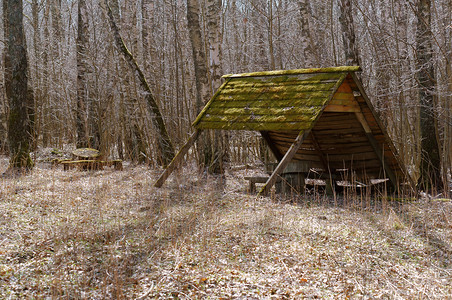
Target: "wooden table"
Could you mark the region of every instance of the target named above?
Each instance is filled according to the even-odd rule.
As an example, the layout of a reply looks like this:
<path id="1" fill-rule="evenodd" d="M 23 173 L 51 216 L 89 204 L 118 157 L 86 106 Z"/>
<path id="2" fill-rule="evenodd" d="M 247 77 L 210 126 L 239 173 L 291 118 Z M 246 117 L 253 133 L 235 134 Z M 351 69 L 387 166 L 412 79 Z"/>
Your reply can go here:
<path id="1" fill-rule="evenodd" d="M 64 170 L 68 170 L 77 167 L 82 170 L 102 170 L 106 166 L 111 167 L 113 166 L 115 170 L 122 170 L 123 168 L 122 164 L 122 160 L 103 160 L 99 150 L 94 149 L 90 148 L 80 148 L 73 151 L 72 153 L 75 159 L 73 160 L 65 161 L 61 162 Z"/>

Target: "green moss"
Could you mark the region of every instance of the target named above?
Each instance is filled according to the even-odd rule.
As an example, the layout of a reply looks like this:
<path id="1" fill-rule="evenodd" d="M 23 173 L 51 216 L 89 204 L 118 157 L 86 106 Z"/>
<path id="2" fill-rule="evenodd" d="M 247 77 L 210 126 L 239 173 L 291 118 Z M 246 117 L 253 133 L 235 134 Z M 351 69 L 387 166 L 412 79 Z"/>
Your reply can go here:
<path id="1" fill-rule="evenodd" d="M 222 100 L 216 101 L 210 106 L 209 111 L 212 109 L 225 108 L 239 108 L 243 109 L 248 108 L 285 108 L 293 106 L 303 108 L 301 107 L 323 106 L 327 100 L 324 98 L 308 98 L 304 99 L 296 98 L 294 99 L 283 99 L 275 101 L 274 99 L 266 100 L 238 100 L 232 101 Z"/>
<path id="2" fill-rule="evenodd" d="M 294 93 L 304 93 L 324 91 L 330 93 L 335 84 L 335 82 L 331 83 L 324 84 L 298 85 L 283 85 L 263 86 L 257 85 L 246 87 L 225 89 L 221 91 L 221 95 L 246 95 L 259 94 L 272 95 L 272 93 L 281 93 L 285 95 L 289 96 Z"/>
<path id="3" fill-rule="evenodd" d="M 233 122 L 229 123 L 225 122 L 204 122 L 204 121 L 194 126 L 198 129 L 213 129 L 236 130 L 244 130 L 259 131 L 263 130 L 267 131 L 297 131 L 307 129 L 309 129 L 312 124 L 308 123 L 290 122 L 280 122 L 274 123 L 266 122 L 268 123 L 252 122 Z"/>
<path id="4" fill-rule="evenodd" d="M 319 73 L 327 73 L 350 72 L 357 72 L 362 69 L 358 66 L 340 66 L 342 67 L 320 68 L 299 69 L 291 70 L 268 71 L 260 72 L 247 73 L 237 74 L 232 74 L 224 75 L 223 78 L 251 77 L 265 76 L 284 75 L 304 74 Z"/>
<path id="5" fill-rule="evenodd" d="M 284 100 L 296 100 L 315 99 L 313 98 L 322 99 L 324 103 L 332 93 L 332 91 L 316 91 L 306 92 L 308 91 L 296 92 L 292 91 L 288 92 L 287 91 L 273 92 L 273 93 L 261 91 L 257 92 L 250 91 L 246 93 L 226 93 L 218 95 L 215 102 L 222 101 L 251 101 L 249 102 L 258 101 L 264 101 L 271 100 L 273 105 L 278 105 L 277 101 Z"/>
<path id="6" fill-rule="evenodd" d="M 269 116 L 296 116 L 296 120 L 302 120 L 303 116 L 311 116 L 317 113 L 321 110 L 322 106 L 298 107 L 299 106 L 289 105 L 291 106 L 279 107 L 256 107 L 254 106 L 250 108 L 246 107 L 230 108 L 217 108 L 213 107 L 209 109 L 208 114 L 211 115 L 234 116 L 250 116 L 254 115 Z"/>
<path id="7" fill-rule="evenodd" d="M 254 114 L 246 115 L 206 115 L 201 122 L 224 122 L 230 124 L 234 122 L 240 122 L 267 123 L 276 123 L 281 122 L 285 123 L 287 122 L 306 123 L 309 125 L 314 120 L 318 113 L 314 109 L 311 113 L 307 113 L 303 115 L 252 115 Z"/>
<path id="8" fill-rule="evenodd" d="M 242 77 L 230 78 L 229 81 L 228 86 L 245 85 L 251 85 L 255 84 L 270 85 L 275 84 L 280 85 L 303 84 L 312 84 L 323 83 L 331 81 L 337 81 L 344 73 L 320 73 L 318 74 L 308 74 L 286 75 L 282 75 L 259 77 Z"/>
<path id="9" fill-rule="evenodd" d="M 326 72 L 319 72 L 313 69 L 306 71 L 295 70 L 271 72 L 258 73 L 251 73 L 246 76 L 235 76 L 227 77 L 227 80 L 204 109 L 193 124 L 197 128 L 203 128 L 228 129 L 277 130 L 285 128 L 292 130 L 298 130 L 310 127 L 322 110 L 327 101 L 331 99 L 335 90 L 345 77 L 346 70 L 353 70 L 357 68 L 342 68 L 322 69 Z M 282 127 L 276 123 L 283 123 Z"/>

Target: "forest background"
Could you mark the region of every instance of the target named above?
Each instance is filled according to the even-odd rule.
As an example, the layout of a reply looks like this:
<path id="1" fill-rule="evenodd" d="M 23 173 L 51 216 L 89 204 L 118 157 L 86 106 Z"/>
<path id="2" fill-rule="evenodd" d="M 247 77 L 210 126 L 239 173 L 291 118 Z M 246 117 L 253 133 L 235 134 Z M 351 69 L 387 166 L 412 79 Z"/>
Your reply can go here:
<path id="1" fill-rule="evenodd" d="M 429 155 L 431 151 L 422 152 L 426 139 L 422 129 L 425 123 L 436 140 L 440 160 L 436 162 L 443 182 L 448 182 L 452 153 L 451 122 L 452 98 L 452 1 L 368 1 L 364 0 L 296 1 L 287 0 L 249 1 L 230 0 L 184 1 L 114 1 L 109 3 L 125 44 L 143 72 L 164 120 L 169 137 L 176 149 L 181 146 L 191 131 L 190 125 L 203 105 L 219 86 L 221 74 L 266 70 L 337 66 L 358 63 L 363 69 L 361 77 L 367 92 L 393 139 L 401 157 L 413 177 L 418 177 L 423 153 Z M 33 146 L 61 148 L 69 143 L 97 148 L 108 155 L 153 165 L 161 164 L 161 142 L 154 115 L 140 81 L 116 47 L 104 1 L 31 0 L 23 3 L 24 28 L 28 61 L 28 86 L 34 97 L 29 105 L 33 112 Z M 234 163 L 246 163 L 261 137 L 248 132 L 228 134 L 228 149 L 235 149 L 229 159 Z M 0 102 L 1 121 L 0 134 L 1 150 L 7 152 L 7 122 L 10 104 L 3 92 Z M 5 64 L 3 59 L 1 75 L 5 74 Z M 5 57 L 5 42 L 0 46 Z M 356 56 L 350 61 L 350 50 Z M 427 112 L 427 123 L 421 111 Z"/>
<path id="2" fill-rule="evenodd" d="M 180 148 L 192 131 L 191 122 L 221 83 L 221 74 L 281 69 L 360 65 L 363 84 L 413 178 L 426 171 L 420 188 L 429 187 L 429 179 L 439 190 L 449 191 L 452 147 L 452 1 L 292 0 L 110 0 L 108 9 L 106 0 L 2 0 L 0 84 L 0 147 L 3 154 L 0 159 L 0 298 L 142 299 L 259 298 L 297 299 L 302 298 L 347 299 L 351 298 L 446 299 L 452 296 L 452 203 L 444 193 L 416 194 L 416 197 L 391 198 L 383 186 L 360 189 L 351 185 L 340 195 L 324 196 L 317 185 L 290 196 L 257 197 L 245 193 L 245 176 L 262 175 L 263 145 L 259 134 L 251 132 L 210 133 L 189 156 L 191 163 L 158 189 L 153 184 L 175 149 Z M 81 146 L 97 147 L 108 157 L 125 159 L 124 169 L 87 172 L 80 170 L 66 171 L 51 166 L 50 160 Z M 218 149 L 229 149 L 224 159 L 232 165 L 224 174 L 225 181 L 198 171 L 195 163 L 217 173 Z M 29 168 L 34 161 L 38 165 L 27 176 L 7 176 L 12 165 Z"/>

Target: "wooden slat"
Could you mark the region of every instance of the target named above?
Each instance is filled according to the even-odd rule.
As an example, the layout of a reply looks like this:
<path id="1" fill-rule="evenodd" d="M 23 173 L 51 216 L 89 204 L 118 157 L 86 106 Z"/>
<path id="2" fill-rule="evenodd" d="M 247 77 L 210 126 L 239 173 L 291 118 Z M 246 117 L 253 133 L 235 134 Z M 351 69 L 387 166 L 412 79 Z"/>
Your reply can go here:
<path id="1" fill-rule="evenodd" d="M 301 115 L 235 115 L 223 116 L 206 114 L 200 124 L 210 122 L 223 122 L 227 124 L 230 123 L 268 123 L 296 123 L 305 124 L 308 128 L 312 125 L 313 119 L 317 116 L 315 111 Z"/>
<path id="2" fill-rule="evenodd" d="M 351 94 L 346 94 L 350 96 L 350 98 L 348 99 L 338 99 L 334 97 L 333 98 L 329 103 L 329 104 L 336 105 L 342 105 L 355 106 L 359 107 L 359 105 L 353 97 L 353 95 Z"/>
<path id="3" fill-rule="evenodd" d="M 260 86 L 257 82 L 255 85 L 247 87 L 243 87 L 239 89 L 227 89 L 227 85 L 221 92 L 220 95 L 238 95 L 245 94 L 245 95 L 266 93 L 264 94 L 281 93 L 291 95 L 294 93 L 299 93 L 322 92 L 332 92 L 332 88 L 334 87 L 336 82 L 333 83 L 305 85 L 290 85 L 286 86 L 282 85 L 266 86 Z"/>
<path id="4" fill-rule="evenodd" d="M 321 137 L 322 141 L 322 145 L 324 143 L 328 144 L 329 143 L 336 143 L 339 141 L 342 143 L 346 142 L 349 143 L 357 142 L 361 142 L 365 140 L 365 136 L 362 132 L 344 134 L 336 133 L 322 134 L 324 133 L 319 132 L 318 135 L 319 140 Z"/>
<path id="5" fill-rule="evenodd" d="M 329 73 L 342 74 L 352 72 L 357 72 L 361 70 L 359 66 L 339 66 L 341 67 L 319 68 L 298 69 L 294 70 L 286 70 L 268 71 L 248 73 L 236 74 L 232 74 L 224 75 L 223 78 L 236 78 L 255 77 L 278 76 L 278 77 L 295 75 L 306 74 L 328 75 L 324 73 Z"/>
<path id="6" fill-rule="evenodd" d="M 263 88 L 270 87 L 278 87 L 282 86 L 285 87 L 305 85 L 332 84 L 334 85 L 340 77 L 335 78 L 331 79 L 314 79 L 316 78 L 311 79 L 301 80 L 295 77 L 284 81 L 262 81 L 258 82 L 254 81 L 233 80 L 226 86 L 225 86 L 223 90 L 236 89 L 243 89 L 257 87 Z"/>
<path id="7" fill-rule="evenodd" d="M 326 102 L 328 97 L 333 92 L 330 90 L 323 91 L 303 91 L 295 92 L 297 91 L 285 92 L 267 92 L 269 91 L 254 92 L 250 91 L 237 93 L 239 92 L 220 93 L 216 98 L 215 101 L 249 101 L 280 100 L 286 100 L 299 99 L 303 100 L 312 99 L 319 99 L 323 102 Z M 274 103 L 275 105 L 278 103 Z"/>
<path id="8" fill-rule="evenodd" d="M 329 135 L 333 134 L 340 135 L 346 135 L 352 133 L 360 133 L 364 134 L 363 129 L 359 127 L 344 128 L 340 129 L 336 129 L 335 127 L 331 127 L 327 129 L 318 129 L 320 128 L 316 125 L 314 128 L 316 134 L 325 135 Z"/>
<path id="9" fill-rule="evenodd" d="M 325 99 L 317 98 L 304 98 L 282 99 L 277 100 L 272 99 L 268 100 L 252 100 L 245 97 L 245 100 L 235 100 L 227 99 L 223 101 L 219 100 L 213 103 L 209 109 L 216 108 L 252 108 L 260 108 L 260 107 L 264 108 L 269 107 L 275 108 L 298 107 L 314 107 L 312 106 L 320 107 L 324 105 L 326 101 Z"/>
<path id="10" fill-rule="evenodd" d="M 376 159 L 372 160 L 350 161 L 329 161 L 330 167 L 336 169 L 347 168 L 351 168 L 357 170 L 375 167 L 376 168 L 381 167 L 381 163 Z"/>
<path id="11" fill-rule="evenodd" d="M 355 153 L 339 154 L 328 154 L 328 161 L 332 162 L 333 161 L 350 161 L 354 160 L 357 161 L 361 160 L 378 159 L 378 158 L 373 150 L 370 152 Z"/>
<path id="12" fill-rule="evenodd" d="M 353 94 L 348 92 L 336 92 L 333 96 L 332 100 L 330 101 L 342 101 L 353 102 L 358 104 L 354 98 Z"/>
<path id="13" fill-rule="evenodd" d="M 334 105 L 330 104 L 326 106 L 324 110 L 326 112 L 359 112 L 361 111 L 359 107 L 357 106 L 339 105 Z"/>
<path id="14" fill-rule="evenodd" d="M 315 74 L 311 73 L 310 74 L 306 73 L 299 73 L 297 74 L 293 73 L 291 74 L 268 74 L 265 76 L 255 75 L 257 76 L 246 76 L 246 77 L 234 75 L 226 75 L 222 77 L 226 78 L 230 78 L 234 82 L 284 82 L 298 80 L 296 81 L 315 80 L 320 80 L 339 79 L 344 73 L 328 73 L 330 74 L 323 73 L 319 73 Z"/>
<path id="15" fill-rule="evenodd" d="M 230 116 L 251 115 L 271 115 L 275 116 L 288 115 L 298 116 L 307 114 L 310 115 L 317 112 L 322 108 L 318 106 L 304 107 L 288 106 L 286 107 L 272 107 L 268 108 L 262 107 L 255 107 L 247 108 L 249 107 L 233 108 L 210 108 L 207 113 L 209 115 Z"/>
<path id="16" fill-rule="evenodd" d="M 319 119 L 319 124 L 324 124 L 332 122 L 343 122 L 345 121 L 347 123 L 353 120 L 352 117 L 353 117 L 353 113 L 346 113 L 328 112 L 324 112 L 321 119 Z"/>
<path id="17" fill-rule="evenodd" d="M 235 130 L 253 130 L 258 131 L 265 130 L 263 131 L 276 130 L 300 130 L 305 129 L 309 126 L 305 123 L 293 122 L 280 122 L 272 123 L 268 122 L 264 123 L 260 122 L 214 122 L 205 122 L 203 121 L 196 125 L 196 128 L 201 129 L 212 129 Z"/>
<path id="18" fill-rule="evenodd" d="M 356 122 L 357 123 L 351 122 L 342 122 L 334 124 L 333 121 L 331 124 L 325 123 L 321 123 L 320 125 L 318 121 L 315 126 L 315 130 L 320 130 L 318 131 L 325 130 L 344 130 L 349 129 L 360 128 L 361 130 L 361 126 Z"/>
<path id="19" fill-rule="evenodd" d="M 332 147 L 326 147 L 323 145 L 319 147 L 321 147 L 321 151 L 328 155 L 333 154 L 353 154 L 371 152 L 373 151 L 373 149 L 370 145 L 366 144 L 363 147 L 362 145 L 354 146 L 354 144 L 349 144 L 351 145 L 347 145 Z"/>

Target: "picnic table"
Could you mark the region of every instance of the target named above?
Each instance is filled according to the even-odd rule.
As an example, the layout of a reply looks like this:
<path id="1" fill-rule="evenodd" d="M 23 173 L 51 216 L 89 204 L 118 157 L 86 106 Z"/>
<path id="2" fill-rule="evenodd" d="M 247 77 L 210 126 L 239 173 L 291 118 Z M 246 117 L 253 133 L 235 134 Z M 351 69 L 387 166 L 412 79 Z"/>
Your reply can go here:
<path id="1" fill-rule="evenodd" d="M 83 170 L 102 170 L 106 166 L 111 167 L 113 166 L 115 170 L 123 170 L 122 160 L 103 160 L 100 151 L 96 149 L 88 148 L 79 148 L 72 151 L 74 159 L 61 162 L 64 170 L 68 170 L 76 167 Z"/>

